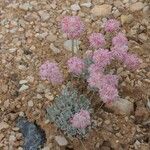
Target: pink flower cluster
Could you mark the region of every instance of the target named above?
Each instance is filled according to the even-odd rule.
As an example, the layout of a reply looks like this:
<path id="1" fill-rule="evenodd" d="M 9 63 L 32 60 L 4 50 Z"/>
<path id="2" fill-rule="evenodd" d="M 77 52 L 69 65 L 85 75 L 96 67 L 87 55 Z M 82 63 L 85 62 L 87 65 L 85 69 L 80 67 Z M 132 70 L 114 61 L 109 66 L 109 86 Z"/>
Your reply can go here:
<path id="1" fill-rule="evenodd" d="M 70 72 L 76 75 L 80 75 L 82 72 L 85 66 L 84 61 L 84 60 L 77 57 L 72 57 L 68 60 L 67 64 L 68 64 L 69 73 Z"/>
<path id="2" fill-rule="evenodd" d="M 81 17 L 75 16 L 66 16 L 62 19 L 61 24 L 61 28 L 63 32 L 67 34 L 68 38 L 73 39 L 79 38 L 79 37 L 84 30 L 84 26 L 85 27 L 83 23 L 80 18 Z"/>
<path id="3" fill-rule="evenodd" d="M 128 40 L 124 34 L 120 32 L 114 37 L 113 36 L 112 42 L 113 46 L 117 47 L 115 46 L 119 47 L 126 46 L 128 45 Z"/>
<path id="4" fill-rule="evenodd" d="M 119 30 L 120 26 L 120 24 L 117 20 L 113 19 L 108 19 L 110 20 L 106 21 L 105 25 L 104 23 L 104 28 L 106 32 L 113 32 Z"/>
<path id="5" fill-rule="evenodd" d="M 127 54 L 124 61 L 124 65 L 129 69 L 131 70 L 135 70 L 138 69 L 141 63 L 141 59 L 140 59 L 134 54 Z"/>
<path id="6" fill-rule="evenodd" d="M 100 50 L 96 50 L 93 55 L 93 62 L 98 66 L 102 68 L 103 68 L 110 64 L 111 60 L 111 52 L 106 49 L 98 49 Z"/>
<path id="7" fill-rule="evenodd" d="M 89 40 L 91 47 L 97 48 L 101 48 L 104 47 L 104 46 L 106 43 L 104 35 L 100 33 L 93 33 L 89 36 Z"/>
<path id="8" fill-rule="evenodd" d="M 57 63 L 46 61 L 45 63 L 40 66 L 40 75 L 42 79 L 42 80 L 46 80 L 50 81 L 53 85 L 59 84 L 63 82 L 63 76 L 60 71 L 58 66 Z"/>
<path id="9" fill-rule="evenodd" d="M 73 127 L 81 129 L 84 129 L 91 124 L 91 122 L 90 113 L 86 110 L 81 109 L 80 112 L 79 112 L 75 114 L 74 115 L 70 120 L 71 123 Z"/>

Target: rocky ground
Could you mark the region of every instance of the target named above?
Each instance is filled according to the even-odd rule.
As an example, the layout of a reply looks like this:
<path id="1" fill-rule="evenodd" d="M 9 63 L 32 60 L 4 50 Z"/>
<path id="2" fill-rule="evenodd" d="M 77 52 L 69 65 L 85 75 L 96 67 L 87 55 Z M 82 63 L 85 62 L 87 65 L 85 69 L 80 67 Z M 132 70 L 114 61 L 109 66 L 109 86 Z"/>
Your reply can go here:
<path id="1" fill-rule="evenodd" d="M 86 150 L 150 150 L 150 62 L 150 0 L 0 0 L 0 61 L 0 82 L 1 86 L 0 91 L 0 150 L 22 150 L 23 140 L 22 135 L 16 125 L 16 118 L 19 116 L 27 116 L 30 121 L 36 121 L 46 133 L 47 141 L 43 150 L 59 150 L 63 149 Z M 101 24 L 108 18 L 115 18 L 121 22 L 122 28 L 126 34 L 129 40 L 130 51 L 138 54 L 143 61 L 141 69 L 134 73 L 118 68 L 117 73 L 123 76 L 123 80 L 120 89 L 121 97 L 130 101 L 133 105 L 128 108 L 131 108 L 125 111 L 131 115 L 120 115 L 110 111 L 104 107 L 98 113 L 93 116 L 93 120 L 98 127 L 90 132 L 88 136 L 85 140 L 69 139 L 65 136 L 53 125 L 49 123 L 45 116 L 45 109 L 54 99 L 58 92 L 58 88 L 54 88 L 47 82 L 41 81 L 38 73 L 40 65 L 47 59 L 51 60 L 55 59 L 59 63 L 61 60 L 61 65 L 65 73 L 65 68 L 63 64 L 70 53 L 67 49 L 69 49 L 69 45 L 64 43 L 67 39 L 60 31 L 58 24 L 60 19 L 64 15 L 79 15 L 85 23 L 87 28 L 84 37 L 94 31 L 99 31 Z M 80 47 L 85 52 L 88 48 L 87 39 L 82 37 Z M 60 145 L 66 145 L 65 147 Z"/>

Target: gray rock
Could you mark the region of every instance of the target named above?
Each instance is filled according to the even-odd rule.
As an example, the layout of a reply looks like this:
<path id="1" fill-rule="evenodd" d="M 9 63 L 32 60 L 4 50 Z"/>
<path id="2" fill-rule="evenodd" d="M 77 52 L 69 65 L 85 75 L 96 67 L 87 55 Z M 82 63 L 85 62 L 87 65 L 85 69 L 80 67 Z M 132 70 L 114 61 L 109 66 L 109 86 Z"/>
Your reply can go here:
<path id="1" fill-rule="evenodd" d="M 71 6 L 71 10 L 76 11 L 80 10 L 80 6 L 78 4 L 74 4 L 72 5 Z"/>
<path id="2" fill-rule="evenodd" d="M 17 126 L 20 130 L 23 135 L 24 139 L 24 143 L 23 148 L 25 150 L 40 150 L 41 146 L 42 148 L 43 146 L 46 141 L 46 136 L 44 130 L 41 129 L 36 123 L 32 123 L 27 120 L 26 118 L 20 117 L 19 117 L 17 121 Z"/>
<path id="3" fill-rule="evenodd" d="M 93 5 L 92 4 L 91 2 L 86 2 L 88 3 L 82 3 L 81 6 L 89 8 Z"/>
<path id="4" fill-rule="evenodd" d="M 72 40 L 68 40 L 64 42 L 64 48 L 69 51 L 72 51 Z M 79 45 L 82 43 L 78 40 L 76 40 L 74 46 L 74 53 L 78 53 L 77 52 L 79 48 Z"/>
<path id="5" fill-rule="evenodd" d="M 42 10 L 38 12 L 43 22 L 44 21 L 45 21 L 49 19 L 50 17 L 49 13 L 47 11 L 43 10 Z"/>
<path id="6" fill-rule="evenodd" d="M 50 45 L 51 50 L 56 54 L 60 53 L 60 49 L 59 49 L 56 47 L 55 46 L 52 42 Z"/>
<path id="7" fill-rule="evenodd" d="M 28 85 L 24 85 L 24 84 L 20 87 L 19 92 L 22 92 L 28 89 L 30 87 Z"/>
<path id="8" fill-rule="evenodd" d="M 115 114 L 128 115 L 129 115 L 133 112 L 134 108 L 133 103 L 129 101 L 126 99 L 124 99 L 120 98 L 120 99 L 115 101 L 115 102 L 112 103 L 107 105 L 106 107 L 113 111 L 114 111 Z"/>
<path id="9" fill-rule="evenodd" d="M 130 9 L 132 12 L 139 11 L 144 7 L 144 4 L 141 2 L 135 2 L 137 3 L 132 3 L 134 4 L 130 5 Z"/>

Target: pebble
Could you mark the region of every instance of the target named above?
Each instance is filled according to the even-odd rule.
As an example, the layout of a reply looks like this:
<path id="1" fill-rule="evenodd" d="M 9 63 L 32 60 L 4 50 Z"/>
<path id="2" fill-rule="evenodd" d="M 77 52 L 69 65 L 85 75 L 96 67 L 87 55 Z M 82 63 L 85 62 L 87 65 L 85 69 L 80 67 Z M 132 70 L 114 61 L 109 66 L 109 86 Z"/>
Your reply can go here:
<path id="1" fill-rule="evenodd" d="M 32 10 L 33 6 L 29 3 L 28 2 L 20 5 L 19 4 L 19 8 L 26 11 L 28 10 Z"/>
<path id="2" fill-rule="evenodd" d="M 95 16 L 105 17 L 111 14 L 111 12 L 112 6 L 107 4 L 102 4 L 104 5 L 95 5 L 93 9 L 92 8 L 91 13 Z"/>
<path id="3" fill-rule="evenodd" d="M 142 33 L 138 35 L 139 40 L 144 43 L 144 42 L 148 40 L 148 36 L 144 33 Z"/>
<path id="4" fill-rule="evenodd" d="M 7 108 L 9 107 L 10 103 L 9 99 L 4 102 L 4 107 Z"/>
<path id="5" fill-rule="evenodd" d="M 49 19 L 50 17 L 49 13 L 48 12 L 44 10 L 41 10 L 38 12 L 43 22 L 44 21 L 45 21 Z"/>
<path id="6" fill-rule="evenodd" d="M 80 10 L 80 6 L 78 4 L 75 4 L 71 5 L 71 10 L 74 11 L 79 11 Z"/>
<path id="7" fill-rule="evenodd" d="M 60 146 L 64 146 L 68 145 L 68 142 L 65 137 L 61 136 L 55 136 L 55 140 L 59 145 Z"/>
<path id="8" fill-rule="evenodd" d="M 0 141 L 3 141 L 1 140 L 5 137 L 4 136 L 1 132 L 0 135 Z"/>
<path id="9" fill-rule="evenodd" d="M 107 105 L 106 107 L 107 107 L 111 110 L 113 110 L 115 114 L 128 115 L 129 115 L 133 112 L 134 108 L 133 103 L 129 101 L 126 99 L 124 99 L 120 98 L 120 99 L 115 101 L 112 103 Z"/>
<path id="10" fill-rule="evenodd" d="M 1 122 L 0 125 L 0 132 L 2 129 L 6 129 L 10 127 L 9 126 L 6 122 Z"/>
<path id="11" fill-rule="evenodd" d="M 27 80 L 21 80 L 20 79 L 19 84 L 24 84 L 28 82 Z"/>
<path id="12" fill-rule="evenodd" d="M 93 5 L 92 4 L 91 2 L 86 2 L 88 3 L 82 3 L 81 6 L 89 8 Z"/>
<path id="13" fill-rule="evenodd" d="M 28 85 L 24 85 L 24 84 L 20 87 L 19 92 L 22 92 L 28 89 L 30 87 Z"/>
<path id="14" fill-rule="evenodd" d="M 72 51 L 72 40 L 68 40 L 64 42 L 64 48 L 69 51 Z M 77 52 L 79 48 L 80 43 L 81 45 L 81 41 L 77 40 L 76 40 L 75 44 L 76 43 L 74 47 L 74 53 L 78 53 Z"/>
<path id="15" fill-rule="evenodd" d="M 52 93 L 46 93 L 45 96 L 47 99 L 51 101 L 54 100 L 54 96 L 52 95 L 50 94 Z"/>
<path id="16" fill-rule="evenodd" d="M 29 107 L 33 107 L 34 104 L 32 100 L 30 100 L 29 102 L 28 100 L 28 105 Z"/>
<path id="17" fill-rule="evenodd" d="M 144 4 L 141 2 L 137 2 L 135 3 L 131 5 L 130 4 L 130 9 L 132 12 L 139 11 L 144 7 Z"/>
<path id="18" fill-rule="evenodd" d="M 127 24 L 132 22 L 133 20 L 133 15 L 129 14 L 130 15 L 121 15 L 121 21 L 122 25 L 127 23 Z"/>
<path id="19" fill-rule="evenodd" d="M 60 49 L 59 49 L 56 47 L 55 46 L 52 42 L 50 45 L 51 50 L 56 54 L 60 53 Z"/>

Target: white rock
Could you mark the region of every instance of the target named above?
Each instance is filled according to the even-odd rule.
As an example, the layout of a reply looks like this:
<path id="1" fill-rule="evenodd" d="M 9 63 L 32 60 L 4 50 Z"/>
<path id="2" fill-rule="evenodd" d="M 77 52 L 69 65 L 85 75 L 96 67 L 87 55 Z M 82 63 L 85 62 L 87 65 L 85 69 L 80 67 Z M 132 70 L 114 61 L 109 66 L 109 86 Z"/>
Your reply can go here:
<path id="1" fill-rule="evenodd" d="M 135 3 L 131 5 L 130 4 L 130 9 L 132 12 L 139 11 L 144 7 L 144 4 L 141 2 L 137 2 Z"/>
<path id="2" fill-rule="evenodd" d="M 65 146 L 69 143 L 68 142 L 65 137 L 61 136 L 55 136 L 55 138 L 56 142 L 60 145 L 58 146 Z"/>
<path id="3" fill-rule="evenodd" d="M 10 127 L 9 126 L 6 122 L 1 122 L 0 125 L 0 132 L 2 129 L 6 129 Z"/>
<path id="4" fill-rule="evenodd" d="M 19 92 L 21 92 L 26 90 L 30 87 L 27 85 L 25 85 L 23 84 L 19 90 Z"/>
<path id="5" fill-rule="evenodd" d="M 32 10 L 32 8 L 33 6 L 29 3 L 28 2 L 20 5 L 19 4 L 19 8 L 26 11 L 28 10 Z"/>
<path id="6" fill-rule="evenodd" d="M 92 4 L 91 2 L 86 2 L 88 3 L 82 3 L 81 6 L 89 8 L 93 5 Z"/>
<path id="7" fill-rule="evenodd" d="M 77 4 L 73 4 L 72 6 L 71 4 L 71 9 L 72 11 L 76 11 L 80 10 L 80 6 Z"/>
<path id="8" fill-rule="evenodd" d="M 28 100 L 28 105 L 29 107 L 33 107 L 34 104 L 32 100 L 30 100 L 29 102 Z"/>
<path id="9" fill-rule="evenodd" d="M 93 9 L 92 8 L 91 12 L 94 16 L 98 16 L 105 17 L 111 14 L 111 12 L 112 6 L 107 4 L 102 4 L 104 5 L 95 5 Z"/>
<path id="10" fill-rule="evenodd" d="M 9 107 L 10 103 L 9 99 L 4 102 L 4 107 L 7 108 Z"/>
<path id="11" fill-rule="evenodd" d="M 72 40 L 68 40 L 64 42 L 64 48 L 69 51 L 72 51 Z M 78 49 L 79 51 L 79 46 L 81 43 L 81 41 L 77 40 L 74 42 L 74 53 L 77 53 Z"/>
<path id="12" fill-rule="evenodd" d="M 28 82 L 27 80 L 21 80 L 20 79 L 19 84 L 24 84 Z"/>
<path id="13" fill-rule="evenodd" d="M 126 99 L 124 99 L 120 98 L 119 100 L 107 105 L 106 107 L 109 108 L 109 109 L 114 111 L 114 113 L 119 114 L 125 115 L 123 114 L 127 115 L 130 115 L 131 113 L 131 111 L 132 113 L 134 109 L 133 105 L 134 104 Z"/>
<path id="14" fill-rule="evenodd" d="M 60 49 L 57 48 L 57 46 L 56 48 L 52 42 L 50 45 L 51 50 L 56 54 L 60 53 Z"/>
<path id="15" fill-rule="evenodd" d="M 8 52 L 12 53 L 16 51 L 18 49 L 14 48 L 12 48 L 8 50 L 10 51 Z"/>
<path id="16" fill-rule="evenodd" d="M 49 19 L 50 17 L 49 13 L 46 11 L 42 10 L 38 12 L 43 22 L 44 21 L 45 21 Z"/>

